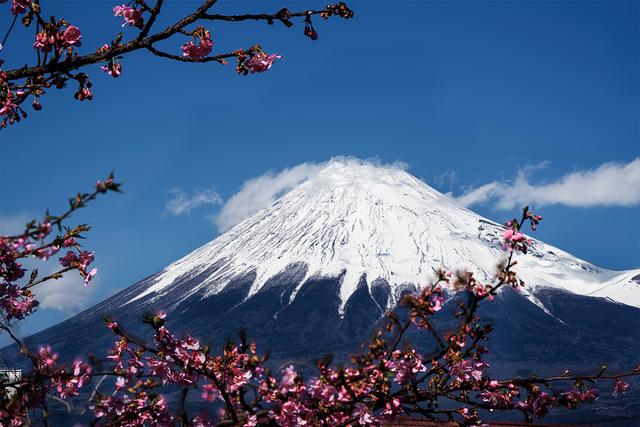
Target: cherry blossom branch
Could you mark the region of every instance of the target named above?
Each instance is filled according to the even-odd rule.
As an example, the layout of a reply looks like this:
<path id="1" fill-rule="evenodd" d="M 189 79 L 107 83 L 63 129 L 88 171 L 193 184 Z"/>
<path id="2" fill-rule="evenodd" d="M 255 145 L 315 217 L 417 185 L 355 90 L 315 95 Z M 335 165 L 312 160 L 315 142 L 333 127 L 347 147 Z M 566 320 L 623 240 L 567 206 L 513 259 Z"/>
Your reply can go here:
<path id="1" fill-rule="evenodd" d="M 208 56 L 200 58 L 194 58 L 186 57 L 168 53 L 160 50 L 152 46 L 148 46 L 145 48 L 156 56 L 166 58 L 173 60 L 182 62 L 195 63 L 217 62 L 221 63 L 225 63 L 224 59 L 235 57 L 237 57 L 239 53 L 237 51 L 230 53 L 216 55 L 212 56 Z M 240 51 L 244 53 L 249 53 L 254 51 L 257 48 L 255 47 Z"/>
<path id="2" fill-rule="evenodd" d="M 122 43 L 123 34 L 119 33 L 110 43 L 105 44 L 94 52 L 82 55 L 78 53 L 82 36 L 79 28 L 63 19 L 44 20 L 41 15 L 40 1 L 12 0 L 13 23 L 6 35 L 5 40 L 9 35 L 19 15 L 24 14 L 22 22 L 26 27 L 35 21 L 36 35 L 33 47 L 36 51 L 36 65 L 28 65 L 0 72 L 0 128 L 18 122 L 27 117 L 27 113 L 21 106 L 28 97 L 33 97 L 33 107 L 37 112 L 43 108 L 38 99 L 51 88 L 63 88 L 70 79 L 78 82 L 78 88 L 73 97 L 80 101 L 93 99 L 90 78 L 87 73 L 75 71 L 93 64 L 104 63 L 99 69 L 115 78 L 122 74 L 121 59 L 127 54 L 140 50 L 146 50 L 158 57 L 181 62 L 215 62 L 226 64 L 225 59 L 235 57 L 237 61 L 236 72 L 242 74 L 266 72 L 280 56 L 276 54 L 267 54 L 257 44 L 252 48 L 211 55 L 214 43 L 208 30 L 201 25 L 192 30 L 192 25 L 209 21 L 239 22 L 249 20 L 265 21 L 271 24 L 276 20 L 291 28 L 293 24 L 290 19 L 304 17 L 304 34 L 315 41 L 318 36 L 311 21 L 312 15 L 320 15 L 325 20 L 334 15 L 348 20 L 354 13 L 342 2 L 327 6 L 323 9 L 292 12 L 284 8 L 275 13 L 232 15 L 210 14 L 209 10 L 216 4 L 218 0 L 204 0 L 196 10 L 158 32 L 151 33 L 164 6 L 164 0 L 156 0 L 152 7 L 143 0 L 132 0 L 126 5 L 114 7 L 114 15 L 124 18 L 124 26 L 135 27 L 140 30 L 131 40 Z M 192 39 L 181 46 L 182 55 L 172 53 L 157 47 L 159 43 L 180 35 L 187 35 Z M 4 61 L 0 58 L 0 68 Z"/>
<path id="3" fill-rule="evenodd" d="M 1 46 L 4 48 L 8 39 L 8 38 L 14 27 L 17 20 L 18 15 L 14 15 L 14 17 L 11 23 L 9 28 L 5 34 L 0 45 Z"/>
<path id="4" fill-rule="evenodd" d="M 189 367 L 191 369 L 199 374 L 204 376 L 213 382 L 219 391 L 232 417 L 234 423 L 238 423 L 238 418 L 233 404 L 223 384 L 211 371 L 197 367 Z M 127 334 L 116 324 L 110 320 L 107 320 L 107 324 L 113 325 L 109 327 L 119 336 L 129 342 L 133 343 L 141 349 L 157 356 L 161 355 L 161 351 L 149 345 L 142 340 Z M 164 332 L 159 328 L 163 327 L 163 317 L 156 316 L 146 321 L 156 330 L 156 334 L 160 334 Z M 184 362 L 169 355 L 171 362 L 182 369 L 188 367 Z"/>
<path id="5" fill-rule="evenodd" d="M 611 375 L 596 374 L 590 375 L 564 375 L 551 377 L 541 378 L 534 377 L 521 379 L 522 378 L 497 381 L 501 385 L 505 385 L 511 383 L 518 385 L 543 384 L 554 382 L 567 382 L 586 381 L 594 383 L 598 380 L 615 380 L 620 378 L 633 377 L 640 375 L 640 366 L 639 366 L 632 370 L 626 371 Z"/>
<path id="6" fill-rule="evenodd" d="M 68 219 L 76 210 L 86 207 L 87 203 L 96 199 L 98 195 L 107 193 L 108 191 L 117 192 L 121 192 L 121 184 L 114 181 L 114 176 L 112 172 L 105 181 L 97 181 L 93 192 L 89 193 L 77 193 L 77 195 L 69 199 L 69 208 L 64 212 L 58 216 L 50 215 L 47 211 L 44 222 L 48 225 L 39 224 L 38 226 L 35 220 L 28 223 L 23 233 L 18 235 L 8 236 L 2 236 L 4 239 L 13 240 L 29 238 L 36 239 L 41 239 L 44 231 L 49 230 L 53 227 L 61 228 L 62 223 Z M 87 231 L 86 227 L 83 231 Z M 46 246 L 40 247 L 45 248 Z"/>
<path id="7" fill-rule="evenodd" d="M 153 9 L 150 9 L 150 16 L 147 22 L 142 30 L 137 37 L 137 41 L 143 40 L 148 34 L 154 24 L 157 17 L 160 13 L 164 0 L 157 0 L 155 5 Z M 148 5 L 146 8 L 148 9 Z"/>
<path id="8" fill-rule="evenodd" d="M 308 10 L 297 12 L 290 12 L 288 9 L 284 8 L 274 14 L 265 14 L 267 13 L 257 14 L 227 15 L 215 14 L 204 14 L 202 19 L 212 20 L 216 20 L 232 22 L 238 22 L 248 20 L 266 21 L 269 25 L 273 25 L 274 21 L 279 21 L 288 28 L 294 24 L 289 20 L 294 17 L 308 17 L 314 15 L 319 15 L 326 20 L 333 14 L 349 19 L 353 16 L 353 12 L 347 7 L 345 3 L 341 2 L 321 10 Z"/>
<path id="9" fill-rule="evenodd" d="M 31 289 L 44 282 L 62 277 L 68 271 L 77 270 L 84 279 L 86 285 L 96 273 L 97 268 L 87 272 L 87 267 L 94 259 L 93 253 L 80 249 L 76 239 L 84 237 L 80 234 L 90 228 L 83 225 L 70 229 L 63 226 L 63 221 L 67 220 L 77 209 L 81 208 L 101 194 L 113 191 L 120 192 L 120 184 L 113 181 L 112 173 L 105 181 L 98 181 L 92 193 L 79 194 L 70 200 L 68 210 L 61 215 L 56 217 L 47 213 L 44 220 L 40 223 L 33 221 L 27 224 L 23 233 L 16 236 L 0 236 L 0 314 L 3 320 L 0 324 L 0 330 L 9 336 L 23 355 L 31 362 L 32 372 L 26 377 L 15 378 L 19 381 L 3 381 L 0 385 L 0 424 L 8 424 L 18 425 L 28 418 L 30 410 L 40 410 L 44 426 L 49 424 L 49 412 L 47 401 L 51 388 L 56 388 L 62 399 L 76 395 L 79 388 L 91 378 L 91 366 L 76 360 L 70 367 L 56 365 L 57 355 L 53 354 L 49 347 L 42 347 L 36 351 L 31 350 L 13 333 L 10 323 L 12 319 L 22 320 L 32 314 L 38 304 Z M 18 260 L 29 256 L 44 260 L 52 256 L 62 247 L 68 248 L 67 254 L 59 260 L 63 268 L 54 273 L 38 278 L 37 268 L 32 271 L 26 284 L 19 284 L 25 272 Z M 58 235 L 46 243 L 54 227 L 65 230 L 64 235 Z"/>

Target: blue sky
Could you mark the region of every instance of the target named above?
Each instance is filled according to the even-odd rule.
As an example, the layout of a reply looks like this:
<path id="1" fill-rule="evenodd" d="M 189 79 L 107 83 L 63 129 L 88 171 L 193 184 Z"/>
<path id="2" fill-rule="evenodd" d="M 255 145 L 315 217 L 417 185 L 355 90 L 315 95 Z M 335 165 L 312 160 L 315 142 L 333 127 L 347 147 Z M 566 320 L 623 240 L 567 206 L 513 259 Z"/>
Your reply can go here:
<path id="1" fill-rule="evenodd" d="M 457 195 L 494 181 L 510 188 L 524 167 L 528 184 L 541 186 L 574 172 L 593 170 L 608 162 L 617 162 L 620 169 L 640 156 L 640 7 L 637 1 L 349 1 L 357 16 L 351 21 L 314 22 L 320 36 L 316 43 L 304 37 L 299 23 L 291 29 L 255 23 L 209 25 L 219 53 L 259 43 L 267 50 L 284 56 L 268 73 L 245 77 L 235 75 L 232 65 L 172 63 L 138 52 L 122 60 L 123 76 L 113 80 L 94 67 L 88 70 L 94 83 L 94 101 L 82 103 L 72 100 L 73 88 L 43 96 L 43 112 L 30 114 L 29 120 L 0 132 L 0 219 L 5 227 L 26 217 L 64 208 L 67 197 L 113 170 L 125 184 L 125 194 L 102 199 L 76 217 L 77 222 L 89 222 L 94 226 L 86 246 L 96 251 L 100 276 L 92 290 L 85 291 L 78 279 L 76 292 L 88 293 L 76 306 L 62 310 L 44 309 L 23 328 L 27 332 L 43 328 L 157 270 L 218 235 L 209 217 L 221 208 L 209 203 L 181 216 L 166 213 L 171 188 L 181 188 L 187 195 L 212 189 L 227 201 L 247 179 L 307 162 L 323 162 L 338 154 L 408 163 L 410 171 L 442 191 Z M 537 237 L 599 265 L 617 269 L 640 268 L 640 229 L 637 205 L 577 207 L 560 203 L 541 207 L 546 220 Z M 120 20 L 111 16 L 112 1 L 60 1 L 43 3 L 81 28 L 86 52 L 100 46 L 120 30 Z M 276 11 L 284 5 L 294 9 L 321 7 L 325 2 L 220 1 L 219 13 Z M 32 33 L 15 32 L 0 55 L 8 68 L 31 60 Z M 498 199 L 471 207 L 481 214 L 499 222 L 513 213 L 494 206 Z M 197 6 L 196 1 L 173 1 L 160 23 L 165 24 Z M 0 30 L 9 24 L 9 13 L 1 13 Z M 177 53 L 184 39 L 165 45 Z M 626 194 L 625 181 L 615 191 Z"/>

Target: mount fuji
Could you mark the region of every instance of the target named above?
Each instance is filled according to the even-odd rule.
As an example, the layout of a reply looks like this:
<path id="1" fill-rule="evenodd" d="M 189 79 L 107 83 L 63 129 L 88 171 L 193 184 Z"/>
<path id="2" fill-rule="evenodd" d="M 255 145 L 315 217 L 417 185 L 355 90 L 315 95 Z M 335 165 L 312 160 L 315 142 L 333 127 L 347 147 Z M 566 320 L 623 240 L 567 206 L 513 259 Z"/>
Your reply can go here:
<path id="1" fill-rule="evenodd" d="M 464 208 L 399 167 L 376 165 L 352 159 L 336 159 L 270 205 L 200 248 L 97 305 L 26 340 L 30 344 L 49 343 L 66 358 L 91 352 L 103 356 L 113 343 L 112 333 L 103 326 L 102 318 L 108 314 L 126 328 L 144 336 L 146 327 L 139 322 L 145 313 L 165 310 L 170 325 L 177 333 L 187 331 L 218 346 L 242 328 L 276 361 L 307 361 L 329 352 L 345 356 L 368 339 L 386 311 L 395 307 L 404 292 L 418 289 L 434 278 L 433 269 L 471 270 L 480 281 L 490 281 L 504 253 L 501 246 L 502 226 Z M 594 371 L 605 361 L 611 367 L 633 368 L 640 350 L 640 270 L 614 271 L 602 268 L 534 239 L 529 254 L 519 256 L 516 270 L 527 285 L 522 291 L 503 290 L 492 304 L 483 305 L 478 314 L 495 326 L 489 347 L 496 374 L 560 373 L 565 367 Z M 447 304 L 442 312 L 452 312 L 454 304 Z M 449 324 L 444 313 L 441 326 Z M 408 337 L 420 345 L 420 337 Z M 630 408 L 615 409 L 627 413 Z"/>
<path id="2" fill-rule="evenodd" d="M 334 160 L 318 173 L 262 211 L 241 223 L 220 237 L 167 267 L 126 304 L 161 302 L 184 278 L 198 276 L 200 281 L 171 302 L 172 307 L 195 294 L 207 298 L 224 292 L 234 278 L 255 274 L 245 300 L 255 296 L 271 279 L 297 263 L 304 263 L 304 272 L 285 302 L 289 305 L 309 279 L 321 277 L 341 277 L 339 314 L 343 315 L 347 304 L 363 277 L 368 278 L 367 287 L 371 293 L 373 282 L 382 281 L 389 287 L 389 299 L 379 306 L 384 310 L 394 306 L 401 291 L 408 284 L 418 285 L 427 283 L 433 277 L 433 268 L 471 268 L 485 280 L 492 279 L 498 260 L 504 257 L 501 245 L 501 226 L 459 207 L 455 202 L 398 167 L 374 165 L 353 160 Z M 529 300 L 547 310 L 535 296 L 535 289 L 548 287 L 579 295 L 603 298 L 640 308 L 640 284 L 632 280 L 640 271 L 616 272 L 597 267 L 537 240 L 533 246 L 532 257 L 519 257 L 520 273 L 532 287 L 524 293 Z"/>

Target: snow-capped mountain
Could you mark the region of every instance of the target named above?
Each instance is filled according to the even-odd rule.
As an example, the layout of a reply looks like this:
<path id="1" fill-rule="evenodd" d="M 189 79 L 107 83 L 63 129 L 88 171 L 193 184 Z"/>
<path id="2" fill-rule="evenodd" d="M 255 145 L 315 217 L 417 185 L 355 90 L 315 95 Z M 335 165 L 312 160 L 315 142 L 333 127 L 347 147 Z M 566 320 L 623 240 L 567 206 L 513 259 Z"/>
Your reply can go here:
<path id="1" fill-rule="evenodd" d="M 339 291 L 341 314 L 363 276 L 372 281 L 381 280 L 390 286 L 392 296 L 383 310 L 395 305 L 399 291 L 409 284 L 426 284 L 433 276 L 433 268 L 472 269 L 484 280 L 492 279 L 498 261 L 504 256 L 501 246 L 501 227 L 460 206 L 399 167 L 374 165 L 353 160 L 334 160 L 315 175 L 265 209 L 241 223 L 226 233 L 164 269 L 127 304 L 165 302 L 175 306 L 192 295 L 200 294 L 205 298 L 220 293 L 236 278 L 255 271 L 255 278 L 245 298 L 250 299 L 272 278 L 292 264 L 303 262 L 306 268 L 287 300 L 292 302 L 303 285 L 310 277 L 338 277 L 344 272 Z M 518 270 L 530 287 L 526 296 L 539 305 L 534 296 L 536 288 L 547 287 L 567 291 L 573 294 L 606 298 L 640 308 L 640 285 L 632 279 L 640 270 L 620 272 L 604 269 L 576 258 L 557 248 L 535 240 L 532 256 L 520 257 Z M 198 276 L 198 283 L 170 302 L 162 300 L 181 280 Z"/>
<path id="2" fill-rule="evenodd" d="M 418 288 L 433 279 L 433 268 L 471 269 L 480 280 L 491 281 L 497 264 L 504 255 L 501 245 L 502 226 L 475 214 L 398 167 L 377 165 L 348 159 L 335 160 L 269 206 L 202 247 L 147 278 L 69 320 L 29 338 L 33 343 L 48 342 L 65 355 L 90 352 L 103 355 L 114 337 L 100 324 L 106 314 L 143 335 L 140 319 L 145 312 L 165 310 L 175 331 L 189 331 L 216 344 L 234 336 L 241 327 L 264 349 L 269 349 L 276 359 L 316 357 L 326 352 L 347 353 L 365 341 L 385 311 L 394 307 L 405 290 Z M 492 352 L 514 369 L 545 360 L 544 367 L 551 369 L 567 363 L 593 365 L 605 361 L 614 366 L 636 363 L 640 340 L 640 271 L 611 271 L 581 260 L 557 248 L 534 240 L 531 254 L 519 257 L 517 270 L 528 285 L 523 292 L 504 291 L 497 302 L 483 309 L 481 315 L 496 324 Z M 563 349 L 572 348 L 570 355 Z"/>

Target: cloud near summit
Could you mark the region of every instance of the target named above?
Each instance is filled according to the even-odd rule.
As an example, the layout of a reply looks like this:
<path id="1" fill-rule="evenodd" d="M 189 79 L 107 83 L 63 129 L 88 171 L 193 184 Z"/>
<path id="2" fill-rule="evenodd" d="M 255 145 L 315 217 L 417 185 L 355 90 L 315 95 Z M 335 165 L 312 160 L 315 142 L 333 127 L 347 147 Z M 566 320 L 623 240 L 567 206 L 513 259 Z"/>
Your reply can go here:
<path id="1" fill-rule="evenodd" d="M 220 232 L 224 232 L 255 213 L 271 204 L 280 197 L 315 174 L 323 167 L 319 164 L 309 163 L 304 163 L 293 167 L 285 169 L 277 173 L 270 171 L 260 176 L 252 178 L 244 182 L 240 190 L 225 203 L 219 214 L 213 216 L 213 221 Z"/>
<path id="2" fill-rule="evenodd" d="M 204 205 L 215 205 L 220 204 L 224 201 L 215 190 L 209 189 L 202 191 L 194 191 L 192 195 L 188 195 L 185 191 L 178 187 L 174 187 L 168 191 L 172 195 L 171 199 L 166 202 L 165 209 L 165 213 L 173 215 L 178 215 L 189 214 L 194 209 Z"/>
<path id="3" fill-rule="evenodd" d="M 351 157 L 335 157 L 326 162 L 317 163 L 307 162 L 277 172 L 269 171 L 262 175 L 250 179 L 244 182 L 240 190 L 226 202 L 219 213 L 211 217 L 213 222 L 221 233 L 226 231 L 250 216 L 267 207 L 291 190 L 315 175 L 332 162 L 351 162 L 366 165 L 403 169 L 407 169 L 407 165 L 401 162 L 397 162 L 389 164 L 384 164 L 374 159 L 362 160 Z"/>

